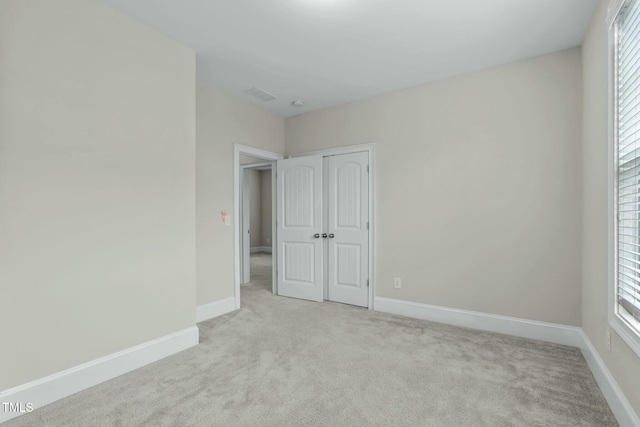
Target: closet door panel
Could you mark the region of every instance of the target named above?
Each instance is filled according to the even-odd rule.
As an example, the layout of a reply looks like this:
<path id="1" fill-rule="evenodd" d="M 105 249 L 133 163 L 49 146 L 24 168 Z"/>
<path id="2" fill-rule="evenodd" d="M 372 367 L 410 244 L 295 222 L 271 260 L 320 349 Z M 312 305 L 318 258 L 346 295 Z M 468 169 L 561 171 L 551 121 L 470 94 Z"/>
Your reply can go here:
<path id="1" fill-rule="evenodd" d="M 323 301 L 323 287 L 322 224 L 322 158 L 318 156 L 281 160 L 277 161 L 277 195 L 278 291 L 278 295 L 317 301 Z"/>
<path id="2" fill-rule="evenodd" d="M 325 193 L 327 219 L 326 222 L 328 262 L 326 266 L 327 272 L 328 300 L 367 307 L 369 298 L 368 285 L 368 216 L 368 153 L 358 153 L 326 157 L 328 178 Z"/>

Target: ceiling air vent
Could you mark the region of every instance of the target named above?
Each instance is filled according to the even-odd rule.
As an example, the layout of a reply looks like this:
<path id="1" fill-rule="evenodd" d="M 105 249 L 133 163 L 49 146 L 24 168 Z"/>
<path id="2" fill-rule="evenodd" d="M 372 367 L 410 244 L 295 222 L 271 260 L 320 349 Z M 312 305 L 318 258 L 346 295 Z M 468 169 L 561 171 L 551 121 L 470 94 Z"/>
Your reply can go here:
<path id="1" fill-rule="evenodd" d="M 276 97 L 262 90 L 255 87 L 250 88 L 244 91 L 244 92 L 265 102 L 268 102 L 276 99 Z"/>

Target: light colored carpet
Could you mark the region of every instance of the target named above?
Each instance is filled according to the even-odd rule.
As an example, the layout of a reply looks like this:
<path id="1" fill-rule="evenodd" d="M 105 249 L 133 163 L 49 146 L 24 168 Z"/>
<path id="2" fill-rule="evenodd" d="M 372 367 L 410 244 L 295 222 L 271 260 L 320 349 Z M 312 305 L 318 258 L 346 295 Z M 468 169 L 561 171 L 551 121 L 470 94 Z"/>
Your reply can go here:
<path id="1" fill-rule="evenodd" d="M 201 345 L 72 396 L 9 422 L 6 426 L 216 426 L 301 426 L 306 425 L 337 426 L 613 426 L 617 424 L 578 349 L 535 341 L 394 316 L 336 303 L 314 303 L 271 295 L 270 255 L 252 255 L 253 283 L 241 287 L 242 310 L 200 324 Z"/>

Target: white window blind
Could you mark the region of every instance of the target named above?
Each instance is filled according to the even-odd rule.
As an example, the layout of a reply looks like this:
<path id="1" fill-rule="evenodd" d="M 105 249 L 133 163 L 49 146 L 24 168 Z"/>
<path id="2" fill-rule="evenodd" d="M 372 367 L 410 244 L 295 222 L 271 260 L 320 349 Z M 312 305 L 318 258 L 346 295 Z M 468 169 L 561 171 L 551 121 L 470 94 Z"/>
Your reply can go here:
<path id="1" fill-rule="evenodd" d="M 636 332 L 640 332 L 640 0 L 627 0 L 622 8 L 615 22 L 615 46 L 614 50 L 615 74 L 615 130 L 617 153 L 617 259 L 616 313 L 630 325 Z"/>

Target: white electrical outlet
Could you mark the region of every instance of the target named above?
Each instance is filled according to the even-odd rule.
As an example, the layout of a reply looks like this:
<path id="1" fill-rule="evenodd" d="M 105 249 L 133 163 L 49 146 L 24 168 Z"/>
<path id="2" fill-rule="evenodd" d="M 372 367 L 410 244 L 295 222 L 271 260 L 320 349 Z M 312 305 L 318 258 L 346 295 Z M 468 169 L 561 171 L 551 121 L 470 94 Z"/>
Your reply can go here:
<path id="1" fill-rule="evenodd" d="M 267 243 L 270 243 L 270 238 L 267 237 L 266 240 Z"/>
<path id="2" fill-rule="evenodd" d="M 393 284 L 394 288 L 399 289 L 401 288 L 401 278 L 394 277 Z"/>
<path id="3" fill-rule="evenodd" d="M 609 330 L 607 329 L 605 332 L 606 344 L 607 349 L 610 353 L 611 351 L 611 334 Z"/>

